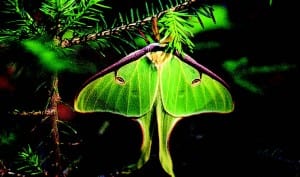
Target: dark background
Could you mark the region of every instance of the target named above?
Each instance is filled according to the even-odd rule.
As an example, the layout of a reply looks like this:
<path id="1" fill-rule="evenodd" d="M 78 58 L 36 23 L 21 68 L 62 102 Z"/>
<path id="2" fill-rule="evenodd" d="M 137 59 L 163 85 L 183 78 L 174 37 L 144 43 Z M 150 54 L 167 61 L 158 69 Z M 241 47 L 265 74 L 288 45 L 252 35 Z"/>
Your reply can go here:
<path id="1" fill-rule="evenodd" d="M 235 109 L 233 113 L 227 114 L 205 114 L 187 118 L 178 123 L 171 136 L 170 143 L 170 149 L 174 163 L 175 174 L 179 177 L 186 177 L 190 176 L 209 177 L 225 176 L 238 177 L 296 177 L 300 176 L 299 151 L 299 111 L 298 101 L 299 95 L 299 78 L 298 65 L 295 69 L 254 75 L 250 78 L 264 90 L 264 94 L 256 94 L 236 84 L 231 75 L 221 66 L 227 59 L 236 60 L 245 56 L 249 59 L 249 66 L 258 66 L 282 64 L 297 64 L 298 55 L 298 36 L 296 12 L 297 6 L 288 1 L 275 1 L 270 7 L 268 1 L 256 0 L 236 1 L 212 1 L 228 8 L 230 20 L 235 26 L 227 30 L 222 29 L 210 31 L 199 34 L 196 38 L 200 40 L 220 42 L 221 46 L 217 48 L 196 51 L 191 55 L 196 59 L 201 58 L 201 63 L 214 71 L 230 84 L 235 103 Z M 138 152 L 141 141 L 141 132 L 136 122 L 108 113 L 76 114 L 75 118 L 69 122 L 78 133 L 71 141 L 81 141 L 81 146 L 73 149 L 66 148 L 66 154 L 72 156 L 78 155 L 82 157 L 74 176 L 97 176 L 110 173 L 129 163 L 134 163 L 138 156 Z M 49 79 L 44 72 L 35 77 L 31 72 L 39 71 L 30 61 L 21 61 L 31 67 L 25 73 L 15 84 L 15 93 L 1 91 L 1 114 L 0 129 L 12 129 L 17 132 L 17 142 L 8 148 L 0 146 L 0 159 L 9 159 L 27 143 L 37 141 L 41 138 L 38 133 L 30 133 L 32 128 L 40 122 L 12 117 L 7 112 L 14 109 L 37 110 L 43 108 L 47 95 L 48 84 L 41 84 L 41 80 Z M 72 105 L 75 94 L 82 83 L 90 74 L 75 74 L 66 73 L 60 77 L 60 93 L 64 101 Z M 168 177 L 160 166 L 155 141 L 156 137 L 154 134 L 154 141 L 153 152 L 149 162 L 140 170 L 129 175 L 133 177 Z M 139 7 L 144 8 L 144 1 L 139 0 L 131 1 L 118 1 L 114 0 L 109 2 L 113 8 L 113 12 L 125 12 L 132 8 Z M 99 134 L 99 130 L 107 120 L 109 125 L 104 134 Z M 37 84 L 45 88 L 38 92 L 34 92 Z M 39 126 L 39 132 L 45 131 L 47 125 Z M 20 55 L 21 59 L 27 56 Z M 113 19 L 115 14 L 111 14 Z"/>

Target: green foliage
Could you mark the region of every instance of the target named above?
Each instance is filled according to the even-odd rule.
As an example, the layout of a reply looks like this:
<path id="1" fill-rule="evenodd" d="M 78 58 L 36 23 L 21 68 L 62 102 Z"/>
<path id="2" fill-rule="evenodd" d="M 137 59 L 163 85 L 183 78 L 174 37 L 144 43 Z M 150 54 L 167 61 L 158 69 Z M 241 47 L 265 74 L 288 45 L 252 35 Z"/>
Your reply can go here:
<path id="1" fill-rule="evenodd" d="M 29 144 L 27 148 L 24 147 L 22 151 L 18 153 L 18 158 L 16 162 L 16 164 L 20 167 L 16 169 L 18 170 L 18 171 L 24 174 L 34 175 L 38 175 L 42 173 L 43 173 L 42 166 L 41 168 L 42 162 L 38 154 L 34 152 L 30 146 Z"/>
<path id="2" fill-rule="evenodd" d="M 48 0 L 42 4 L 41 11 L 45 13 L 46 15 L 50 16 L 54 26 L 60 24 L 60 31 L 65 31 L 69 29 L 79 28 L 83 28 L 94 27 L 96 23 L 105 22 L 104 18 L 102 14 L 103 13 L 102 8 L 110 8 L 103 4 L 103 0 L 82 0 L 78 1 L 74 0 Z"/>
<path id="3" fill-rule="evenodd" d="M 38 27 L 35 22 L 31 15 L 24 9 L 24 6 L 23 1 L 15 0 L 5 0 L 1 3 L 3 3 L 4 9 L 0 11 L 0 13 L 4 15 L 4 16 L 13 17 L 13 19 L 10 18 L 4 19 L 4 22 L 3 27 L 0 28 L 0 43 L 9 42 L 13 42 L 13 41 L 25 38 L 29 38 L 38 35 L 42 34 L 44 32 L 44 28 L 42 27 Z"/>
<path id="4" fill-rule="evenodd" d="M 191 31 L 194 27 L 194 25 L 189 23 L 188 19 L 192 17 L 193 16 L 189 13 L 183 11 L 179 12 L 172 11 L 168 11 L 159 21 L 161 25 L 160 32 L 161 33 L 163 34 L 164 38 L 171 38 L 170 41 L 169 47 L 172 49 L 178 50 L 181 54 L 182 53 L 184 48 L 183 46 L 187 46 L 188 49 L 191 50 L 194 48 L 194 44 L 190 38 L 193 37 L 193 33 Z"/>
<path id="5" fill-rule="evenodd" d="M 138 49 L 135 42 L 137 38 L 143 38 L 146 43 L 154 40 L 144 36 L 151 36 L 153 32 L 151 27 L 151 19 L 158 16 L 158 23 L 159 31 L 163 38 L 169 38 L 170 48 L 181 52 L 186 49 L 192 51 L 194 45 L 191 39 L 195 28 L 200 25 L 189 20 L 196 17 L 203 26 L 200 16 L 214 17 L 208 11 L 206 6 L 199 7 L 199 12 L 195 13 L 191 11 L 180 10 L 192 2 L 177 1 L 173 2 L 171 0 L 165 3 L 158 1 L 158 6 L 149 3 L 145 3 L 146 8 L 144 12 L 137 9 L 130 9 L 129 14 L 119 14 L 119 18 L 115 20 L 113 24 L 108 24 L 104 14 L 106 9 L 109 11 L 110 7 L 104 4 L 104 0 L 46 0 L 41 3 L 40 12 L 42 12 L 42 19 L 33 18 L 33 13 L 28 12 L 24 7 L 23 1 L 17 0 L 4 0 L 5 8 L 0 13 L 7 14 L 17 14 L 10 19 L 6 28 L 0 28 L 0 43 L 9 42 L 20 40 L 34 39 L 41 36 L 48 37 L 46 43 L 53 41 L 56 45 L 60 45 L 63 47 L 67 47 L 87 42 L 93 49 L 103 50 L 99 52 L 104 56 L 103 49 L 107 48 L 111 48 L 120 54 L 126 53 L 129 48 Z"/>
<path id="6" fill-rule="evenodd" d="M 164 3 L 160 0 L 158 0 L 158 5 L 150 4 L 146 2 L 145 4 L 146 18 L 137 10 L 131 9 L 129 14 L 119 14 L 119 23 L 117 22 L 116 24 L 120 24 L 125 26 L 126 30 L 124 31 L 130 30 L 130 37 L 131 41 L 136 42 L 138 46 L 144 46 L 152 42 L 157 42 L 168 43 L 168 49 L 180 51 L 178 52 L 188 51 L 192 52 L 195 46 L 192 40 L 195 34 L 199 33 L 199 28 L 206 26 L 206 21 L 211 28 L 211 24 L 214 20 L 214 16 L 211 10 L 213 8 L 206 4 L 202 4 L 202 6 L 195 8 L 189 8 L 188 4 L 193 2 L 191 1 L 177 1 L 173 2 L 170 0 Z M 146 20 L 150 22 L 152 18 L 157 18 L 158 22 L 157 26 L 159 31 L 158 32 L 162 39 L 158 42 L 152 34 L 157 32 L 152 30 L 153 24 L 149 23 L 146 23 Z M 130 28 L 136 24 L 137 28 Z M 219 17 L 224 14 L 219 13 Z M 145 18 L 141 20 L 141 16 Z M 209 18 L 211 22 L 207 22 Z M 187 6 L 186 9 L 182 7 Z M 140 25 L 141 22 L 144 25 Z M 142 37 L 141 32 L 143 35 Z"/>
<path id="7" fill-rule="evenodd" d="M 103 4 L 103 0 L 79 0 L 81 1 L 73 0 L 46 0 L 44 3 L 43 1 L 40 10 L 43 14 L 43 22 L 36 21 L 28 11 L 24 7 L 23 1 L 17 0 L 5 0 L 4 2 L 5 8 L 0 13 L 14 15 L 7 23 L 7 28 L 1 28 L 0 31 L 1 36 L 0 41 L 2 43 L 21 39 L 26 39 L 35 38 L 39 36 L 53 36 L 51 37 L 57 36 L 61 37 L 66 31 L 77 28 L 77 33 L 84 31 L 87 32 L 89 28 L 96 29 L 95 26 L 105 26 L 106 22 L 103 15 L 103 9 L 107 9 L 111 8 Z"/>

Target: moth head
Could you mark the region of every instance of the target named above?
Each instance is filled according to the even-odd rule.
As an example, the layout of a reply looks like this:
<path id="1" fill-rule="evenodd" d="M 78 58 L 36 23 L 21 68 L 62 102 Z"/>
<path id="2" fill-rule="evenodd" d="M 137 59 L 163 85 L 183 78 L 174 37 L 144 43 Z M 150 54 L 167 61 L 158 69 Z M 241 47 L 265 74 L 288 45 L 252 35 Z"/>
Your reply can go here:
<path id="1" fill-rule="evenodd" d="M 157 51 L 153 52 L 150 52 L 146 54 L 147 56 L 157 68 L 160 68 L 161 65 L 167 61 L 172 58 L 172 54 L 164 52 L 165 51 Z"/>

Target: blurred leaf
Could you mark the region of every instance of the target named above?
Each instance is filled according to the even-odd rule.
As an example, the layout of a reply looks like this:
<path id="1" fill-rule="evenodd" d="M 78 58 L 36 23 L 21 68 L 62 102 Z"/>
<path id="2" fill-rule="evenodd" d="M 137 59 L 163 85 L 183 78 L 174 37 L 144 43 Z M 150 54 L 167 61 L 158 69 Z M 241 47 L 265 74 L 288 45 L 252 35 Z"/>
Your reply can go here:
<path id="1" fill-rule="evenodd" d="M 256 66 L 249 66 L 248 63 L 248 58 L 246 57 L 242 57 L 238 60 L 228 60 L 224 62 L 223 67 L 226 70 L 230 73 L 235 83 L 251 92 L 258 94 L 262 94 L 264 92 L 263 91 L 262 87 L 258 85 L 251 81 L 250 82 L 249 76 L 265 74 L 276 72 L 278 72 L 287 71 L 291 69 L 296 68 L 296 65 L 290 64 L 276 64 L 272 65 Z"/>
<path id="2" fill-rule="evenodd" d="M 201 18 L 201 22 L 202 21 L 204 25 L 204 29 L 199 23 L 199 21 L 196 16 L 194 16 L 188 20 L 188 24 L 189 23 L 195 27 L 191 28 L 191 33 L 195 34 L 203 32 L 210 30 L 221 29 L 227 29 L 231 28 L 231 25 L 228 13 L 228 9 L 226 7 L 219 5 L 214 5 L 213 8 L 213 12 L 216 23 L 211 18 L 200 14 Z"/>
<path id="3" fill-rule="evenodd" d="M 3 145 L 9 145 L 13 143 L 14 141 L 15 143 L 16 137 L 16 136 L 14 132 L 2 131 L 0 134 L 0 146 Z"/>
<path id="4" fill-rule="evenodd" d="M 60 49 L 54 50 L 55 48 L 51 45 L 48 44 L 50 43 L 42 43 L 41 41 L 35 40 L 23 40 L 22 43 L 26 50 L 33 54 L 34 55 L 39 59 L 39 63 L 45 68 L 52 72 L 60 72 L 64 71 L 75 72 L 75 73 L 94 70 L 96 68 L 90 65 L 80 65 L 73 62 L 71 58 L 69 58 L 65 55 L 61 54 L 64 52 L 59 52 L 59 50 L 63 50 L 65 49 Z"/>

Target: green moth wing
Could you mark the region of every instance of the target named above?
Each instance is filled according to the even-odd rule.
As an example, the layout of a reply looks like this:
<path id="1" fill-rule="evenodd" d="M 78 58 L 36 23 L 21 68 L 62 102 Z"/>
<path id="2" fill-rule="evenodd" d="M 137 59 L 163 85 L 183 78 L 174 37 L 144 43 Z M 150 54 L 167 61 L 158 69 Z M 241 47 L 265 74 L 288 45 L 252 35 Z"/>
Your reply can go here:
<path id="1" fill-rule="evenodd" d="M 158 43 L 153 43 L 141 49 L 135 51 L 124 57 L 115 63 L 94 75 L 85 82 L 77 95 L 75 96 L 74 107 L 77 112 L 85 113 L 92 112 L 109 112 L 131 117 L 140 117 L 146 113 L 152 108 L 157 90 L 157 85 L 158 81 L 157 76 L 157 72 L 154 67 L 149 67 L 151 63 L 145 55 L 147 53 L 152 51 L 161 50 L 163 47 Z"/>
<path id="2" fill-rule="evenodd" d="M 171 177 L 175 177 L 175 174 L 173 170 L 173 164 L 169 148 L 169 137 L 177 122 L 186 117 L 197 114 L 208 112 L 226 113 L 231 112 L 234 108 L 233 101 L 227 85 L 221 78 L 211 71 L 198 63 L 188 55 L 180 55 L 174 54 L 161 65 L 159 72 L 159 90 L 158 99 L 156 107 L 156 112 L 158 132 L 159 142 L 159 157 L 162 167 Z"/>
<path id="3" fill-rule="evenodd" d="M 140 117 L 151 110 L 153 106 L 157 90 L 158 80 L 157 71 L 154 67 L 150 67 L 151 62 L 149 60 L 145 55 L 138 60 L 132 62 L 123 66 L 117 70 L 106 74 L 88 83 L 80 92 L 75 100 L 75 110 L 82 112 L 109 112 L 118 114 L 123 115 L 129 117 Z"/>
<path id="4" fill-rule="evenodd" d="M 181 59 L 175 55 L 171 59 L 166 62 L 161 71 L 159 79 L 160 79 L 160 89 L 161 97 L 164 109 L 171 115 L 175 117 L 184 117 L 197 114 L 208 112 L 214 112 L 225 113 L 233 111 L 233 103 L 231 95 L 229 91 L 225 85 L 221 82 L 207 74 L 201 69 L 196 68 L 185 62 Z"/>

